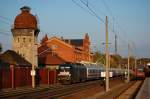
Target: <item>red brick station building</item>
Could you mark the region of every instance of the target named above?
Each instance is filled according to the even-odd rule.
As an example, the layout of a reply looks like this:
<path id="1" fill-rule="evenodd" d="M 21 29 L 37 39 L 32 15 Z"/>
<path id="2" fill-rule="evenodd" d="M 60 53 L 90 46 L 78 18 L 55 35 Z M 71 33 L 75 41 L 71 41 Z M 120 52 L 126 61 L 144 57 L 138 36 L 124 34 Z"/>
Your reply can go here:
<path id="1" fill-rule="evenodd" d="M 90 50 L 90 42 L 88 34 L 86 33 L 83 39 L 64 39 L 61 37 L 62 38 L 54 37 L 48 38 L 46 34 L 45 37 L 41 40 L 41 44 L 38 49 L 39 57 L 39 65 L 52 66 L 57 66 L 58 64 L 62 64 L 66 62 L 70 62 L 74 63 L 82 61 L 92 61 L 93 58 L 91 53 Z"/>
<path id="2" fill-rule="evenodd" d="M 47 35 L 44 36 L 40 43 L 38 43 L 37 38 L 40 31 L 38 27 L 38 22 L 36 16 L 32 15 L 29 7 L 25 6 L 19 9 L 22 11 L 16 17 L 14 20 L 13 26 L 11 29 L 13 38 L 12 41 L 12 50 L 8 50 L 4 53 L 0 53 L 0 89 L 5 88 L 12 88 L 24 86 L 31 86 L 32 82 L 31 71 L 33 67 L 37 70 L 36 75 L 35 77 L 39 77 L 36 80 L 36 84 L 53 84 L 57 82 L 56 78 L 57 76 L 57 72 L 56 72 L 59 65 L 60 64 L 62 64 L 66 62 L 70 62 L 74 63 L 82 61 L 92 61 L 93 57 L 90 50 L 90 41 L 89 37 L 87 33 L 85 34 L 84 35 L 83 39 L 65 39 L 57 37 L 53 37 L 49 38 L 48 37 Z"/>

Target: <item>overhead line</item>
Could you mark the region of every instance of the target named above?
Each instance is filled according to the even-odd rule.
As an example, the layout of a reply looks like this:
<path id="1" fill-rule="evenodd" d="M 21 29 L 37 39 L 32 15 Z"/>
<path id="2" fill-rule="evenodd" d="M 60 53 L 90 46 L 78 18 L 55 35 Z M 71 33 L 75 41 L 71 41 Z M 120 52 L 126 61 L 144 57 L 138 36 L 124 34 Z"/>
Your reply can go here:
<path id="1" fill-rule="evenodd" d="M 0 19 L 1 18 L 10 22 L 12 22 L 12 20 L 6 17 L 0 15 Z"/>
<path id="2" fill-rule="evenodd" d="M 5 35 L 13 36 L 8 32 L 6 32 L 0 31 L 0 34 Z"/>
<path id="3" fill-rule="evenodd" d="M 106 8 L 109 12 L 113 19 L 114 19 L 113 13 L 112 12 L 110 8 L 105 1 L 106 0 L 102 0 L 102 1 Z M 129 39 L 127 40 L 129 41 L 127 41 L 123 39 L 121 40 L 123 41 L 128 44 L 129 42 L 134 43 L 134 42 Z M 119 24 L 118 25 L 119 27 L 123 34 L 124 33 L 126 36 L 126 30 L 125 32 Z M 121 39 L 121 37 L 119 33 L 118 35 L 120 38 Z M 112 31 L 116 34 L 118 32 Z M 135 52 L 135 54 L 136 54 L 136 53 Z"/>
<path id="4" fill-rule="evenodd" d="M 105 0 L 102 0 L 102 2 L 104 4 L 107 10 L 107 9 L 111 16 L 114 19 L 114 16 L 109 6 L 108 6 L 108 4 L 105 2 Z M 119 24 L 118 25 L 121 31 L 125 34 L 127 33 L 125 31 L 123 31 L 122 27 Z M 117 34 L 117 32 L 115 30 L 110 28 L 113 31 L 114 34 Z M 128 43 L 128 42 L 122 39 L 125 43 Z M 120 39 L 121 39 L 121 37 L 120 34 L 117 35 L 120 36 Z M 118 23 L 118 22 L 117 22 Z"/>
<path id="5" fill-rule="evenodd" d="M 112 17 L 113 18 L 114 17 L 112 11 L 111 10 L 105 1 L 106 0 L 102 0 L 102 2 L 105 6 L 108 11 Z"/>
<path id="6" fill-rule="evenodd" d="M 84 8 L 78 3 L 74 0 L 71 1 L 74 3 L 82 9 L 87 12 L 91 15 L 94 16 L 93 14 Z"/>
<path id="7" fill-rule="evenodd" d="M 89 7 L 88 2 L 86 4 L 84 1 L 80 0 L 88 9 L 92 12 L 95 16 L 96 17 L 105 24 L 105 21 L 101 18 L 98 16 L 98 14 Z"/>
<path id="8" fill-rule="evenodd" d="M 123 36 L 120 36 L 120 33 L 118 33 L 114 30 L 115 29 L 111 27 L 111 22 L 108 23 L 110 23 L 109 27 L 108 27 L 110 31 L 116 35 L 117 33 L 119 38 L 119 39 L 123 41 L 124 43 L 129 44 L 129 39 L 127 42 L 126 40 L 121 37 Z M 114 17 L 112 12 L 106 2 L 103 0 L 103 2 L 105 6 L 109 12 L 113 19 L 114 19 Z M 86 3 L 81 0 L 79 0 L 83 2 L 81 3 L 84 3 L 89 9 L 90 11 L 90 9 L 93 10 L 89 7 L 89 3 Z M 126 34 L 126 32 L 124 31 L 122 32 Z M 99 17 L 94 11 L 93 12 Z M 104 21 L 103 23 L 105 23 Z M 88 2 L 88 1 L 87 0 L 87 2 Z M 121 26 L 120 27 L 121 29 Z"/>
<path id="9" fill-rule="evenodd" d="M 0 15 L 0 19 L 2 19 L 1 22 L 2 22 L 9 25 L 12 23 L 12 22 L 13 21 L 8 18 Z"/>

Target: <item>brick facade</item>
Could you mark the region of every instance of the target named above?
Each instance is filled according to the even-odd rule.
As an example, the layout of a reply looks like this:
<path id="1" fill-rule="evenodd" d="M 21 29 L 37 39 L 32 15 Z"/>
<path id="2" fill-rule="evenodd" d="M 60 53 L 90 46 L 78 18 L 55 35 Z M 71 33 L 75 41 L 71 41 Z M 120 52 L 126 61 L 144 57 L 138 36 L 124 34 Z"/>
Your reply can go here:
<path id="1" fill-rule="evenodd" d="M 92 56 L 90 54 L 90 42 L 88 34 L 85 34 L 85 37 L 82 39 L 64 39 L 56 37 L 53 37 L 48 39 L 47 35 L 43 38 L 41 42 L 41 46 L 38 49 L 38 53 L 43 54 L 45 50 L 45 53 L 50 54 L 54 57 L 58 56 L 60 58 L 65 62 L 73 62 L 88 61 L 92 61 Z M 44 61 L 46 63 L 52 59 L 48 59 L 50 60 Z M 40 57 L 44 55 L 39 55 L 39 57 Z M 48 48 L 49 50 L 46 52 L 46 51 Z M 57 63 L 56 60 L 55 63 Z M 58 63 L 59 65 L 59 62 Z"/>

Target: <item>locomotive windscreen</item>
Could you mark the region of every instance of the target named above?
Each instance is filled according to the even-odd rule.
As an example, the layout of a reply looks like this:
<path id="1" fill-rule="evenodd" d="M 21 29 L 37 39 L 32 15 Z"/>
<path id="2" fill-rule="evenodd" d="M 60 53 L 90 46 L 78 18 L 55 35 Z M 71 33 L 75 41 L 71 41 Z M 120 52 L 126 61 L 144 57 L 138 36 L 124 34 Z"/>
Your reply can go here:
<path id="1" fill-rule="evenodd" d="M 70 71 L 70 67 L 65 65 L 60 65 L 59 70 L 60 71 Z"/>

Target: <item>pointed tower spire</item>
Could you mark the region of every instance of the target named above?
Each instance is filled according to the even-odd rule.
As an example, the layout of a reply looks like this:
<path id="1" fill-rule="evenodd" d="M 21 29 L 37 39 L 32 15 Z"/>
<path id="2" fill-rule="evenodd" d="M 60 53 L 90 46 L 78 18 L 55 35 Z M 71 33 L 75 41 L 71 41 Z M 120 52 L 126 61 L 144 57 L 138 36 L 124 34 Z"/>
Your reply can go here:
<path id="1" fill-rule="evenodd" d="M 44 44 L 48 39 L 47 33 L 42 39 L 41 42 L 41 44 Z"/>

